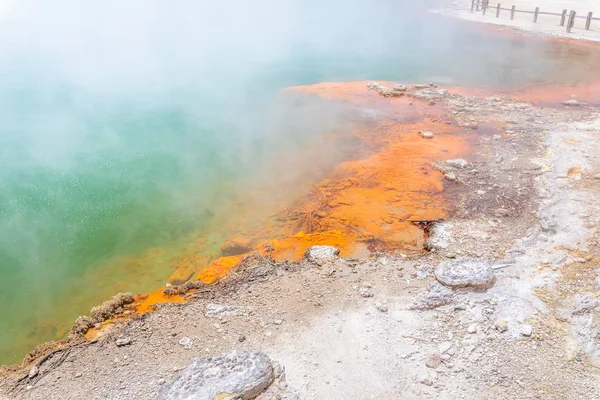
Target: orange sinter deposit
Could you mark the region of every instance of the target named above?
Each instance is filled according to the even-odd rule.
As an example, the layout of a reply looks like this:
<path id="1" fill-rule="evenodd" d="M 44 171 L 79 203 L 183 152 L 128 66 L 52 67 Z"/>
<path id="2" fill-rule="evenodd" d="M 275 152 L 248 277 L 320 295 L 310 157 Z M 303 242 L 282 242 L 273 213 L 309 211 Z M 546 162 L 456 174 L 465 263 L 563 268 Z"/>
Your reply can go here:
<path id="1" fill-rule="evenodd" d="M 287 89 L 284 95 L 300 97 L 304 101 L 316 99 L 342 103 L 354 110 L 355 120 L 352 128 L 330 135 L 339 139 L 357 144 L 350 157 L 334 166 L 315 181 L 297 183 L 307 191 L 286 200 L 274 193 L 271 201 L 262 194 L 260 205 L 253 203 L 249 194 L 246 207 L 243 199 L 233 204 L 231 214 L 237 217 L 232 221 L 221 220 L 217 229 L 222 229 L 226 240 L 220 244 L 220 254 L 199 255 L 199 251 L 183 256 L 176 264 L 180 266 L 171 277 L 170 282 L 181 282 L 191 277 L 209 284 L 225 276 L 250 253 L 256 251 L 275 260 L 300 260 L 306 248 L 312 245 L 331 245 L 339 248 L 343 257 L 364 257 L 378 249 L 395 250 L 411 253 L 421 252 L 426 238 L 425 227 L 431 222 L 448 217 L 453 208 L 452 193 L 459 188 L 431 165 L 434 161 L 469 157 L 474 130 L 449 124 L 442 105 L 406 96 L 396 97 L 385 97 L 367 88 L 367 82 L 327 83 Z M 183 297 L 166 295 L 161 290 L 146 297 L 137 299 L 136 313 L 147 312 L 154 304 L 166 301 L 183 301 Z M 434 137 L 428 138 L 419 132 L 432 132 Z"/>

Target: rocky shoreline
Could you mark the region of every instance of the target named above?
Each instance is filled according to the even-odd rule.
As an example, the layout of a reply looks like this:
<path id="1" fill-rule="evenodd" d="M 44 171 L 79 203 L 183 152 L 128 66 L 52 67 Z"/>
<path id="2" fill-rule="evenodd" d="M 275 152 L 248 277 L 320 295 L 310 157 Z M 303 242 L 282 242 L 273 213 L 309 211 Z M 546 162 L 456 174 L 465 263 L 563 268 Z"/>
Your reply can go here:
<path id="1" fill-rule="evenodd" d="M 600 112 L 596 107 L 582 103 L 565 105 L 560 98 L 551 106 L 518 101 L 510 97 L 477 97 L 438 89 L 420 88 L 422 101 L 445 105 L 451 126 L 470 126 L 478 144 L 471 160 L 440 159 L 435 163 L 449 184 L 456 185 L 459 206 L 452 218 L 429 227 L 428 252 L 415 256 L 377 250 L 367 259 L 341 258 L 333 247 L 312 248 L 300 262 L 276 262 L 258 253 L 248 258 L 227 277 L 212 285 L 197 285 L 184 292 L 188 303 L 157 305 L 157 311 L 128 320 L 114 321 L 101 337 L 91 341 L 81 339 L 82 328 L 69 343 L 31 357 L 31 363 L 1 372 L 0 398 L 59 399 L 87 397 L 100 399 L 181 398 L 185 387 L 201 398 L 235 399 L 378 398 L 484 399 L 600 398 L 597 369 L 599 351 L 597 313 L 600 308 L 598 278 L 599 267 L 597 229 L 600 220 L 595 199 L 599 192 Z M 106 316 L 103 307 L 82 323 L 88 328 Z M 127 312 L 127 301 L 123 301 L 112 311 Z M 438 131 L 422 140 L 435 142 Z M 217 386 L 221 391 L 202 391 Z M 189 378 L 195 385 L 182 384 Z"/>

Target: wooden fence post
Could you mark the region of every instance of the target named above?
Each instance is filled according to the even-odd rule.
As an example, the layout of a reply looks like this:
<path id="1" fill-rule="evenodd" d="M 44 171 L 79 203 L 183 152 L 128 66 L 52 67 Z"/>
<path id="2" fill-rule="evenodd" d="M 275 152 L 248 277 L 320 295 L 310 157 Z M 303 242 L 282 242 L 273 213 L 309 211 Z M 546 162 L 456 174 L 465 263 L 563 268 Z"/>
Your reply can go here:
<path id="1" fill-rule="evenodd" d="M 589 12 L 587 18 L 585 28 L 586 30 L 590 30 L 590 25 L 592 20 L 593 14 L 593 12 Z"/>
<path id="2" fill-rule="evenodd" d="M 563 9 L 562 16 L 561 14 L 561 19 L 560 26 L 564 26 L 567 12 L 567 9 Z"/>
<path id="3" fill-rule="evenodd" d="M 535 8 L 534 17 L 534 23 L 537 23 L 539 11 L 539 7 L 537 7 Z"/>
<path id="4" fill-rule="evenodd" d="M 510 19 L 513 20 L 514 20 L 515 10 L 516 6 L 514 4 L 511 9 L 511 15 Z"/>
<path id="5" fill-rule="evenodd" d="M 498 18 L 500 14 L 501 3 L 498 3 L 497 6 L 496 14 L 496 18 Z"/>
<path id="6" fill-rule="evenodd" d="M 576 14 L 577 13 L 573 10 L 571 10 L 570 13 L 569 18 L 567 22 L 567 27 L 566 29 L 568 33 L 571 33 L 572 27 L 574 26 L 574 22 Z"/>

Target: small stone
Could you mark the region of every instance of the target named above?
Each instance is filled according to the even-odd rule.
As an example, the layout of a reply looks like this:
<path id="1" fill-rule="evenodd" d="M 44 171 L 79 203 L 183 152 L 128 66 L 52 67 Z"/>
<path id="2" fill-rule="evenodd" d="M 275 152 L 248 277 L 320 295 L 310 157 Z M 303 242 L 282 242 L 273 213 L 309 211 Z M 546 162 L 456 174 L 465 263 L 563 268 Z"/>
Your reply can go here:
<path id="1" fill-rule="evenodd" d="M 32 385 L 28 385 L 26 388 L 27 391 L 28 389 L 28 391 L 32 389 L 34 387 Z"/>
<path id="2" fill-rule="evenodd" d="M 316 245 L 318 246 L 312 246 L 307 249 L 304 254 L 304 257 L 307 261 L 317 263 L 315 264 L 321 265 L 325 263 L 335 262 L 339 257 L 340 250 L 332 246 Z"/>
<path id="3" fill-rule="evenodd" d="M 527 324 L 523 324 L 521 328 L 521 334 L 524 336 L 528 337 L 532 335 L 532 326 Z"/>
<path id="4" fill-rule="evenodd" d="M 574 99 L 570 99 L 563 102 L 563 104 L 567 106 L 580 106 L 581 103 L 578 101 Z"/>
<path id="5" fill-rule="evenodd" d="M 282 325 L 283 321 L 284 320 L 278 319 L 276 320 L 275 321 L 274 319 L 273 324 L 278 326 L 281 325 Z"/>
<path id="6" fill-rule="evenodd" d="M 362 287 L 359 289 L 359 293 L 362 297 L 367 298 L 374 297 L 375 294 L 373 289 L 368 287 Z"/>
<path id="7" fill-rule="evenodd" d="M 179 344 L 183 346 L 183 347 L 187 349 L 191 349 L 193 344 L 193 340 L 188 337 L 185 336 L 180 339 Z"/>
<path id="8" fill-rule="evenodd" d="M 120 347 L 128 345 L 132 343 L 132 339 L 129 337 L 120 337 L 116 340 L 116 344 L 119 348 Z"/>
<path id="9" fill-rule="evenodd" d="M 246 338 L 244 335 L 240 335 L 238 338 L 238 342 L 242 343 L 243 342 L 247 339 Z"/>
<path id="10" fill-rule="evenodd" d="M 469 325 L 467 329 L 467 332 L 470 334 L 475 334 L 478 330 L 478 324 L 476 323 L 472 323 L 474 324 Z"/>
<path id="11" fill-rule="evenodd" d="M 430 105 L 434 105 L 437 103 L 433 100 L 429 100 L 428 103 Z"/>
<path id="12" fill-rule="evenodd" d="M 451 303 L 453 296 L 453 292 L 452 290 L 436 281 L 435 281 L 430 284 L 429 289 L 418 296 L 410 307 L 411 309 L 424 310 L 433 309 Z"/>
<path id="13" fill-rule="evenodd" d="M 268 337 L 272 336 L 272 332 L 271 331 L 267 331 L 263 334 L 267 337 Z"/>
<path id="14" fill-rule="evenodd" d="M 206 309 L 205 316 L 208 318 L 220 318 L 228 316 L 237 316 L 242 314 L 245 310 L 245 308 L 241 306 L 222 305 L 218 304 L 210 303 L 206 305 Z"/>
<path id="15" fill-rule="evenodd" d="M 272 364 L 273 373 L 275 378 L 278 378 L 283 374 L 284 370 L 283 366 L 277 361 L 273 361 Z"/>
<path id="16" fill-rule="evenodd" d="M 404 92 L 407 90 L 406 86 L 401 84 L 396 84 L 393 89 L 393 90 L 397 91 Z"/>
<path id="17" fill-rule="evenodd" d="M 506 217 L 510 216 L 510 211 L 506 209 L 502 208 L 497 208 L 499 209 L 494 210 L 494 215 L 499 218 L 502 217 Z"/>
<path id="18" fill-rule="evenodd" d="M 507 321 L 503 320 L 497 320 L 495 323 L 495 327 L 498 332 L 502 333 L 507 331 L 508 327 Z"/>
<path id="19" fill-rule="evenodd" d="M 82 373 L 78 372 L 74 374 L 75 378 L 79 378 L 82 377 Z"/>
<path id="20" fill-rule="evenodd" d="M 425 385 L 428 386 L 432 386 L 433 384 L 433 380 L 431 378 L 427 377 L 423 377 L 420 379 L 420 383 Z"/>
<path id="21" fill-rule="evenodd" d="M 31 379 L 38 375 L 39 371 L 39 368 L 37 366 L 33 366 L 30 370 L 29 375 L 29 379 Z"/>
<path id="22" fill-rule="evenodd" d="M 435 135 L 431 132 L 427 131 L 419 131 L 419 134 L 422 138 L 427 139 L 432 139 L 434 136 Z"/>
<path id="23" fill-rule="evenodd" d="M 454 182 L 458 180 L 457 176 L 453 172 L 449 172 L 444 175 L 444 176 L 447 180 L 452 181 Z"/>
<path id="24" fill-rule="evenodd" d="M 465 168 L 469 166 L 469 162 L 463 159 L 452 159 L 450 160 L 446 160 L 445 163 L 446 165 L 457 168 Z"/>
<path id="25" fill-rule="evenodd" d="M 457 288 L 462 287 L 471 287 L 479 289 L 485 289 L 491 287 L 495 280 L 494 271 L 489 263 L 483 260 L 477 259 L 471 259 L 466 258 L 462 259 L 448 260 L 439 264 L 434 273 L 437 280 L 444 285 Z"/>
<path id="26" fill-rule="evenodd" d="M 436 352 L 434 352 L 429 354 L 427 359 L 426 362 L 426 366 L 429 368 L 435 369 L 439 367 L 440 366 L 442 361 L 440 353 Z"/>
<path id="27" fill-rule="evenodd" d="M 383 303 L 377 303 L 379 302 L 375 303 L 375 307 L 378 311 L 383 312 L 388 312 L 389 309 L 387 304 Z"/>
<path id="28" fill-rule="evenodd" d="M 160 378 L 162 379 L 159 379 L 158 383 L 159 385 L 163 385 L 166 381 L 164 378 Z"/>

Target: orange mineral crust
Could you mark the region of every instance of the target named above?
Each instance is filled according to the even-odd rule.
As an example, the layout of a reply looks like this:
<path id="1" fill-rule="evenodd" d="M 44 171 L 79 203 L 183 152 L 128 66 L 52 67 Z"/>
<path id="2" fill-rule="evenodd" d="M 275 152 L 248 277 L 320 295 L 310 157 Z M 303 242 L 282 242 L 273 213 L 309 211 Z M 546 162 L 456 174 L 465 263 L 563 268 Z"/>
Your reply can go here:
<path id="1" fill-rule="evenodd" d="M 329 154 L 321 152 L 309 165 L 285 159 L 272 169 L 277 170 L 282 165 L 293 165 L 294 179 L 291 183 L 286 173 L 271 173 L 271 189 L 280 188 L 279 192 L 269 192 L 260 186 L 254 186 L 236 201 L 226 205 L 220 214 L 228 217 L 215 217 L 214 230 L 223 239 L 210 247 L 205 237 L 187 246 L 186 253 L 174 260 L 175 270 L 168 281 L 177 284 L 192 278 L 210 284 L 224 277 L 249 254 L 256 251 L 277 261 L 301 259 L 306 249 L 313 245 L 331 245 L 339 248 L 343 257 L 365 257 L 378 249 L 416 253 L 422 252 L 426 235 L 423 227 L 430 222 L 446 218 L 452 213 L 459 186 L 445 179 L 443 174 L 431 166 L 434 161 L 470 157 L 475 131 L 450 124 L 443 106 L 407 96 L 387 98 L 368 88 L 366 82 L 329 83 L 289 88 L 282 94 L 307 101 L 342 103 L 354 111 L 354 122 L 351 127 L 328 132 L 328 140 L 357 143 L 346 159 L 328 169 L 319 169 L 314 164 Z M 152 310 L 156 303 L 185 301 L 181 295 L 167 295 L 162 290 L 136 298 L 135 312 L 139 314 Z M 320 170 L 320 174 L 302 173 L 301 167 Z M 425 138 L 419 132 L 432 132 L 433 138 Z M 323 147 L 319 141 L 311 151 Z"/>
<path id="2" fill-rule="evenodd" d="M 442 123 L 444 109 L 409 97 L 387 98 L 367 89 L 367 82 L 346 83 L 325 83 L 316 85 L 290 88 L 288 91 L 350 104 L 363 112 L 364 120 L 354 134 L 373 149 L 360 159 L 343 161 L 324 179 L 314 184 L 308 192 L 290 204 L 283 204 L 275 213 L 279 224 L 264 224 L 258 229 L 234 234 L 246 237 L 246 243 L 257 243 L 255 249 L 264 254 L 269 254 L 276 260 L 299 260 L 308 246 L 320 244 L 339 247 L 343 256 L 365 256 L 378 248 L 416 252 L 422 251 L 425 234 L 420 224 L 446 218 L 454 207 L 445 187 L 453 183 L 444 180 L 443 174 L 433 168 L 431 162 L 438 160 L 467 157 L 471 149 L 472 130 Z M 236 260 L 230 256 L 218 259 L 200 272 L 197 278 L 210 283 L 236 265 Z M 434 138 L 424 140 L 419 131 L 434 132 Z"/>

